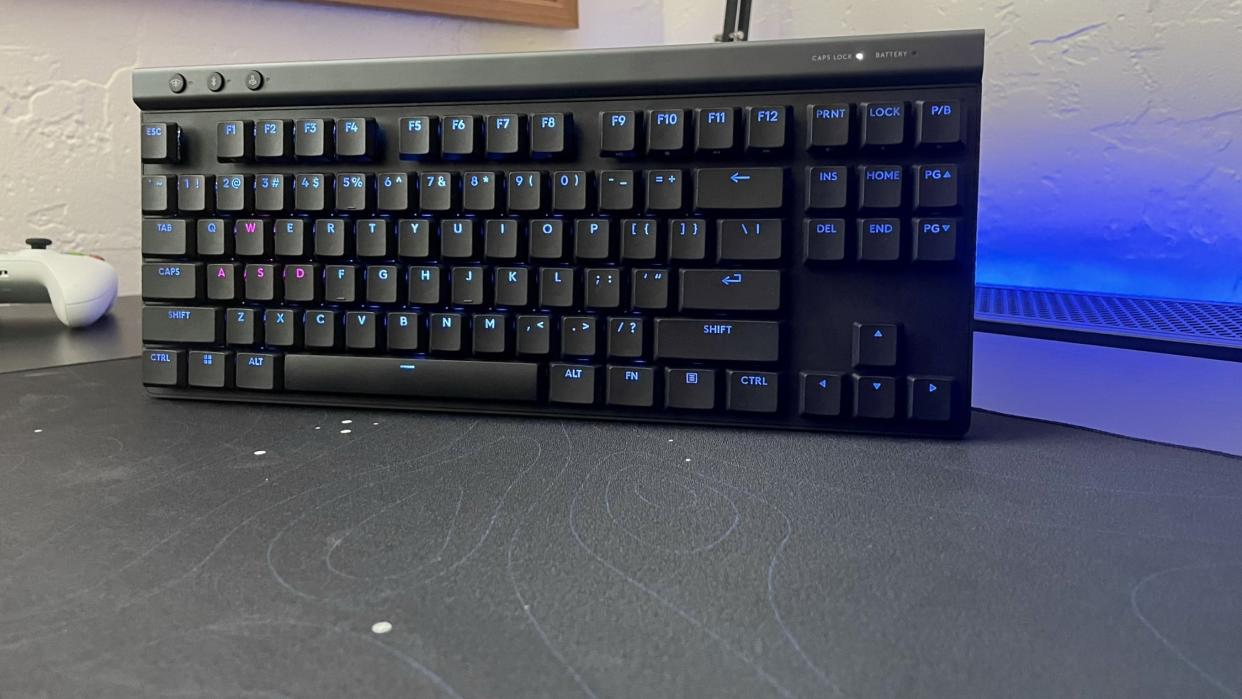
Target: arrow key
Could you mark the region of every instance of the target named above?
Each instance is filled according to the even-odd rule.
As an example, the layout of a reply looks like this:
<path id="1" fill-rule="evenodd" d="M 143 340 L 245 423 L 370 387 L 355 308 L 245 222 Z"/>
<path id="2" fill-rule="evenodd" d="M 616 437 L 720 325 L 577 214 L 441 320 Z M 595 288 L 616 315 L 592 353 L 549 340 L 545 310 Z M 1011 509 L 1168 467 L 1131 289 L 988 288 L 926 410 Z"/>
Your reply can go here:
<path id="1" fill-rule="evenodd" d="M 854 416 L 862 418 L 887 419 L 895 418 L 896 411 L 896 382 L 894 378 L 888 377 L 864 376 L 855 376 L 854 407 Z"/>
<path id="2" fill-rule="evenodd" d="M 801 379 L 800 414 L 807 416 L 837 416 L 841 414 L 842 390 L 844 376 L 839 373 L 802 371 L 800 375 Z"/>
<path id="3" fill-rule="evenodd" d="M 950 419 L 954 380 L 950 378 L 922 376 L 912 376 L 907 379 L 908 398 L 907 403 L 908 415 L 912 420 L 945 421 Z"/>
<path id="4" fill-rule="evenodd" d="M 897 364 L 898 354 L 898 340 L 899 326 L 892 324 L 854 322 L 853 327 L 853 362 L 855 366 L 878 366 L 889 367 Z"/>

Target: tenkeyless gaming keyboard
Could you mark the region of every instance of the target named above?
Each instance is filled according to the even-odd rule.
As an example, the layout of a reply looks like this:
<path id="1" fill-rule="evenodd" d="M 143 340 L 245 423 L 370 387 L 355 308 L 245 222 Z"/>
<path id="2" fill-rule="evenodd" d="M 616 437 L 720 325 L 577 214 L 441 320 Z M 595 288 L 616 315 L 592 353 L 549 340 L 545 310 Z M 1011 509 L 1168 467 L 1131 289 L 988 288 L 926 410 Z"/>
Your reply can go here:
<path id="1" fill-rule="evenodd" d="M 389 407 L 933 435 L 961 435 L 969 426 L 982 32 L 945 33 L 582 52 L 142 70 L 134 72 L 134 98 L 141 110 L 144 382 L 154 396 Z"/>

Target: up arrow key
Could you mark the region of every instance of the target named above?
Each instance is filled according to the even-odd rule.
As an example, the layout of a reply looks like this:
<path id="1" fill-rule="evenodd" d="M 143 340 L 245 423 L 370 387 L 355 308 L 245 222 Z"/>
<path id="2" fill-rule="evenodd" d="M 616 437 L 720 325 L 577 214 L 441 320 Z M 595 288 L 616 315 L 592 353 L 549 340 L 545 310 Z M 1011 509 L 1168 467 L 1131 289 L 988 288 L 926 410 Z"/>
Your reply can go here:
<path id="1" fill-rule="evenodd" d="M 696 209 L 714 210 L 725 209 L 740 209 L 757 210 L 782 208 L 785 173 L 783 168 L 768 167 L 764 168 L 702 168 L 694 170 L 694 203 Z"/>

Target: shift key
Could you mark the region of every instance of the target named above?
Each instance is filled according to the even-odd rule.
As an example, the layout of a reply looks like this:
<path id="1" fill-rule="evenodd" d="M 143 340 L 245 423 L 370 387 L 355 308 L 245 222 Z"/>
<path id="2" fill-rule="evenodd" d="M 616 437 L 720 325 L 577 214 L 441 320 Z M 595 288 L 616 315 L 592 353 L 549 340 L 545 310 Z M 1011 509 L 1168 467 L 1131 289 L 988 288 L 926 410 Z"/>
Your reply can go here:
<path id="1" fill-rule="evenodd" d="M 221 340 L 222 309 L 207 307 L 161 306 L 144 306 L 142 318 L 142 333 L 144 342 L 198 343 L 215 344 Z"/>
<path id="2" fill-rule="evenodd" d="M 780 322 L 772 321 L 666 318 L 655 319 L 655 359 L 680 359 L 716 361 L 776 362 L 780 357 Z"/>
<path id="3" fill-rule="evenodd" d="M 696 209 L 729 209 L 752 210 L 781 208 L 783 202 L 784 168 L 701 168 L 695 170 L 694 203 Z"/>

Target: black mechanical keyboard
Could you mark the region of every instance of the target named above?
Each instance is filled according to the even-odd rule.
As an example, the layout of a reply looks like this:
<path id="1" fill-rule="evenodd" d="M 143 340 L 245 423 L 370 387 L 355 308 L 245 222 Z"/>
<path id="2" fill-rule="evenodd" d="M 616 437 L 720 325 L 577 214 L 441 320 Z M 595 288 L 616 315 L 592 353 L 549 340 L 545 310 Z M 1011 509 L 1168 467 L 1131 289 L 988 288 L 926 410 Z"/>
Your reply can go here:
<path id="1" fill-rule="evenodd" d="M 983 34 L 963 32 L 579 52 L 139 70 L 133 75 L 134 99 L 141 110 L 144 383 L 155 396 L 953 436 L 965 433 L 970 420 L 973 292 Z"/>

